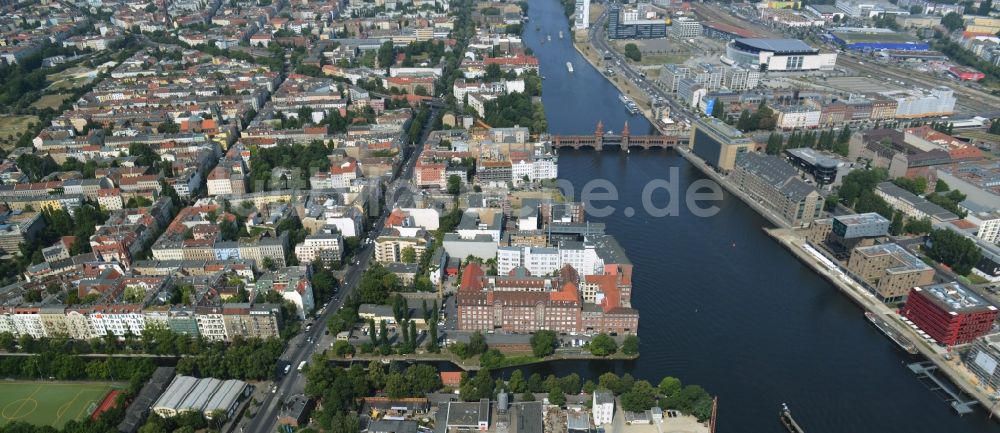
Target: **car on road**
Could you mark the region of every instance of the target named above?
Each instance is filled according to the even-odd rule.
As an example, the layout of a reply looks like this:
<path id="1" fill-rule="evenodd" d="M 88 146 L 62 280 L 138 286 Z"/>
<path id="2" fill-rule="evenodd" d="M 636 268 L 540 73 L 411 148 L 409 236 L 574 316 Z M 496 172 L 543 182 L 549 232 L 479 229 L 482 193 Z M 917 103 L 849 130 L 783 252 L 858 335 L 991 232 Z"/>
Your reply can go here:
<path id="1" fill-rule="evenodd" d="M 287 364 L 284 369 L 283 371 L 286 376 L 290 371 L 291 369 L 291 364 Z"/>

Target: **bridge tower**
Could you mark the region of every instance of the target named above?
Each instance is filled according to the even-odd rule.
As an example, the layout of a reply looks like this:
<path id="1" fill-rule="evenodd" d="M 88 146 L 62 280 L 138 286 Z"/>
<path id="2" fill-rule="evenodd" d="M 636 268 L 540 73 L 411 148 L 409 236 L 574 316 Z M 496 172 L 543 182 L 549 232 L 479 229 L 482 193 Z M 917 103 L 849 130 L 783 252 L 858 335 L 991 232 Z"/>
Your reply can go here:
<path id="1" fill-rule="evenodd" d="M 603 140 L 604 132 L 603 127 L 603 123 L 600 119 L 596 125 L 595 134 L 594 132 L 595 138 L 594 146 L 595 150 L 599 151 L 603 150 Z"/>
<path id="2" fill-rule="evenodd" d="M 622 132 L 621 145 L 621 151 L 627 151 L 629 147 L 629 141 L 630 135 L 629 124 L 626 119 Z"/>

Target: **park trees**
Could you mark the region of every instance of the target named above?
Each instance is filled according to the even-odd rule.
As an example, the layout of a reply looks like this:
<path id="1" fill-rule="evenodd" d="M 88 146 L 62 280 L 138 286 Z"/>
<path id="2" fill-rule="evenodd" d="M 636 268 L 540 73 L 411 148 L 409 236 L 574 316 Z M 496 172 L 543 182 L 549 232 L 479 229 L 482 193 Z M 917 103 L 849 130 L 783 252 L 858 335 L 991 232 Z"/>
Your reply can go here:
<path id="1" fill-rule="evenodd" d="M 550 330 L 541 330 L 535 332 L 531 337 L 530 342 L 534 356 L 539 357 L 544 357 L 553 354 L 555 350 L 557 342 L 557 336 L 555 332 Z"/>

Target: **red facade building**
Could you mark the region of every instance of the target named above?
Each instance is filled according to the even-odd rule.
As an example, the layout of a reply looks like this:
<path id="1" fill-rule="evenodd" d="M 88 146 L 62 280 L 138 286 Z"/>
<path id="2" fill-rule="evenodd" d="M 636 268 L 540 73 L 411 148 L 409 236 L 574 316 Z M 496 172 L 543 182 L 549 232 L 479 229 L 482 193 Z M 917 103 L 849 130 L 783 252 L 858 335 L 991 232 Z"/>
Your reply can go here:
<path id="1" fill-rule="evenodd" d="M 900 313 L 909 319 L 918 327 L 940 343 L 949 346 L 971 343 L 978 337 L 990 331 L 998 313 L 997 308 L 966 288 L 955 282 L 922 287 L 916 287 L 911 290 L 906 303 Z"/>

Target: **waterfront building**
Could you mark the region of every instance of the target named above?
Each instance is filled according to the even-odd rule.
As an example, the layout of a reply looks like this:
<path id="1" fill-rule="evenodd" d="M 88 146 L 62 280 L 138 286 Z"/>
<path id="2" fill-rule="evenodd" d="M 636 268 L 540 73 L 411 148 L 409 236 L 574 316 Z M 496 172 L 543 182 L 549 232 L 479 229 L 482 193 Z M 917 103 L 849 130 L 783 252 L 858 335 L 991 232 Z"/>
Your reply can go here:
<path id="1" fill-rule="evenodd" d="M 951 346 L 970 343 L 990 331 L 998 313 L 997 308 L 970 290 L 955 282 L 912 288 L 905 304 L 900 311 L 902 315 L 910 320 L 919 328 L 940 344 Z"/>
<path id="2" fill-rule="evenodd" d="M 890 182 L 882 182 L 876 186 L 875 193 L 884 200 L 894 209 L 902 212 L 907 216 L 917 219 L 929 218 L 934 222 L 946 222 L 958 220 L 958 216 L 936 204 L 930 202 L 924 198 L 916 195 Z"/>
<path id="3" fill-rule="evenodd" d="M 965 357 L 965 364 L 969 370 L 979 378 L 981 384 L 988 386 L 996 390 L 1000 390 L 1000 350 L 1000 335 L 995 334 L 981 337 L 977 339 L 970 350 Z"/>
<path id="4" fill-rule="evenodd" d="M 560 269 L 557 276 L 533 276 L 524 268 L 516 268 L 506 275 L 486 276 L 479 264 L 474 262 L 466 265 L 456 299 L 459 331 L 491 331 L 498 330 L 515 333 L 529 333 L 539 330 L 568 332 L 635 334 L 638 326 L 638 312 L 623 302 L 629 295 L 619 288 L 624 285 L 630 286 L 631 279 L 624 274 L 609 275 L 610 284 L 600 284 L 600 304 L 584 303 L 580 293 L 580 277 L 576 270 L 567 265 Z"/>
<path id="5" fill-rule="evenodd" d="M 737 155 L 751 151 L 754 147 L 754 142 L 749 138 L 744 137 L 740 131 L 725 123 L 720 120 L 712 118 L 697 119 L 693 126 L 690 141 L 693 153 L 702 159 L 710 166 L 723 173 L 727 173 L 734 168 Z"/>
<path id="6" fill-rule="evenodd" d="M 903 301 L 911 288 L 926 285 L 933 283 L 934 270 L 918 258 L 907 251 L 896 243 L 887 243 L 855 248 L 852 252 L 846 268 L 857 278 L 863 281 L 867 289 L 884 303 L 894 303 Z"/>
<path id="7" fill-rule="evenodd" d="M 836 63 L 837 53 L 823 53 L 798 39 L 774 39 L 740 38 L 732 41 L 726 46 L 726 57 L 741 66 L 762 71 L 792 71 L 829 70 L 833 69 Z"/>
<path id="8" fill-rule="evenodd" d="M 590 22 L 590 0 L 576 0 L 575 7 L 575 29 L 585 29 L 589 28 Z"/>
<path id="9" fill-rule="evenodd" d="M 735 168 L 729 176 L 739 189 L 756 201 L 782 217 L 785 221 L 794 226 L 801 226 L 810 223 L 822 214 L 823 200 L 816 188 L 800 179 L 798 171 L 786 161 L 777 156 L 761 154 L 756 152 L 745 152 L 736 157 Z"/>

